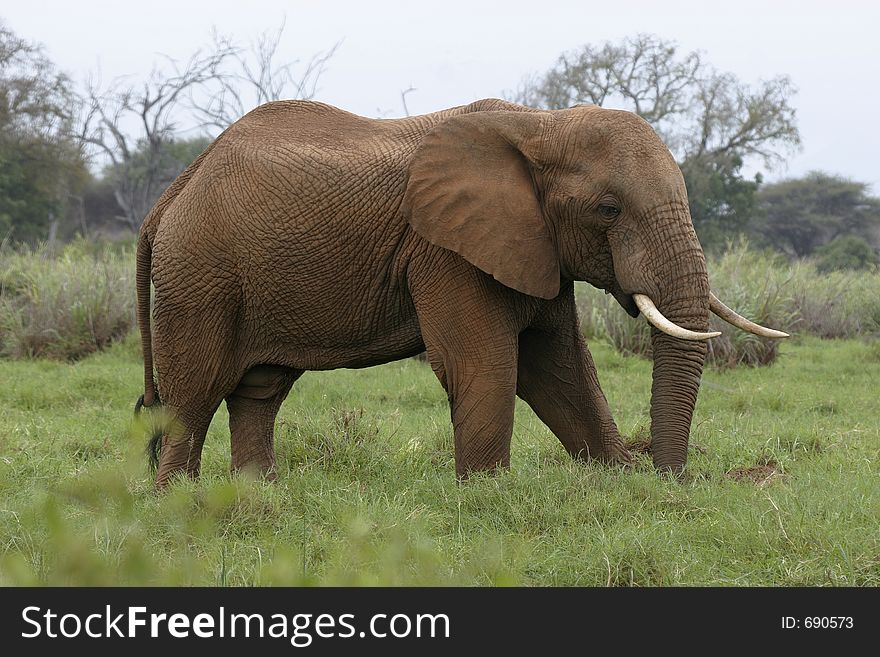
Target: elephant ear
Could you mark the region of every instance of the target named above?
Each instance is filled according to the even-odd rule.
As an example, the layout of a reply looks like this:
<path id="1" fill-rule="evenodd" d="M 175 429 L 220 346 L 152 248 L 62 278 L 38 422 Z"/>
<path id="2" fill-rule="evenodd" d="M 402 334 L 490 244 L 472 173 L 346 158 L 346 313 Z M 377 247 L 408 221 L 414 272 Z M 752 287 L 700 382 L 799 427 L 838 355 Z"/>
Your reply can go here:
<path id="1" fill-rule="evenodd" d="M 539 141 L 545 112 L 488 111 L 461 115 L 441 123 L 425 136 L 410 165 L 404 205 L 409 212 L 409 221 L 416 232 L 432 243 L 455 252 L 503 284 L 526 294 L 547 299 L 557 296 L 560 286 L 560 273 L 557 251 L 543 217 L 526 152 L 532 152 Z"/>

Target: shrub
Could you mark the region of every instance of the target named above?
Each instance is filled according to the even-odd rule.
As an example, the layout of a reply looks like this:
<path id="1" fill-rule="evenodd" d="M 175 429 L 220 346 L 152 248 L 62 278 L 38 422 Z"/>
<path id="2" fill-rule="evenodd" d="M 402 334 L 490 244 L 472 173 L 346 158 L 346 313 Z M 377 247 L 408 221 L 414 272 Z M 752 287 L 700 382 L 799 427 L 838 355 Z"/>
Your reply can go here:
<path id="1" fill-rule="evenodd" d="M 585 290 L 579 294 L 579 304 L 582 314 L 586 313 L 586 319 L 582 318 L 585 333 L 588 337 L 607 341 L 622 354 L 651 358 L 652 354 L 650 325 L 641 317 L 633 319 L 622 310 L 611 297 L 599 296 L 594 291 Z M 766 365 L 774 361 L 778 354 L 778 341 L 765 339 L 736 329 L 713 316 L 710 322 L 710 329 L 722 331 L 722 335 L 708 342 L 707 364 L 722 367 L 734 367 L 738 365 Z M 778 302 L 769 295 L 762 303 L 754 304 L 746 300 L 738 304 L 736 299 L 747 298 L 747 294 L 734 296 L 726 295 L 730 305 L 756 321 L 775 327 L 784 326 L 761 318 L 762 315 L 779 314 L 770 310 L 779 308 Z M 756 312 L 748 309 L 754 305 L 760 307 Z"/>
<path id="2" fill-rule="evenodd" d="M 741 247 L 730 250 L 719 259 L 710 263 L 710 279 L 713 291 L 730 306 L 753 321 L 782 330 L 791 330 L 798 322 L 785 291 L 786 279 L 780 275 L 779 263 L 776 259 Z M 585 332 L 590 337 L 607 340 L 621 353 L 651 358 L 650 326 L 641 316 L 633 319 L 622 310 L 613 298 L 584 285 L 578 292 L 579 307 Z M 765 365 L 774 361 L 778 352 L 778 341 L 765 339 L 736 329 L 713 315 L 710 320 L 710 330 L 722 331 L 722 336 L 709 341 L 707 362 L 712 365 L 730 368 L 739 365 Z"/>
<path id="3" fill-rule="evenodd" d="M 856 235 L 845 235 L 836 238 L 815 251 L 817 257 L 816 264 L 818 272 L 824 274 L 834 271 L 853 270 L 868 270 L 878 265 L 878 257 L 871 245 L 864 239 Z"/>
<path id="4" fill-rule="evenodd" d="M 76 242 L 66 246 L 53 258 L 37 249 L 4 249 L 0 254 L 0 355 L 16 358 L 41 357 L 74 360 L 101 349 L 126 335 L 135 323 L 134 249 L 130 246 L 97 246 L 84 242 Z"/>
<path id="5" fill-rule="evenodd" d="M 104 347 L 126 335 L 135 325 L 134 248 L 132 244 L 78 242 L 66 246 L 54 257 L 39 250 L 0 248 L 0 356 L 19 358 L 42 357 L 75 360 Z M 723 256 L 708 260 L 710 282 L 717 295 L 735 310 L 759 323 L 790 332 L 829 338 L 880 336 L 880 271 L 876 268 L 863 271 L 837 271 L 821 274 L 819 261 L 802 260 L 790 263 L 783 256 L 750 250 L 745 242 L 730 246 Z M 577 294 L 583 329 L 589 338 L 606 340 L 623 353 L 649 357 L 651 349 L 650 328 L 642 318 L 631 319 L 612 298 L 586 284 L 578 284 Z M 726 367 L 769 364 L 776 358 L 779 342 L 762 339 L 734 328 L 713 316 L 711 326 L 723 334 L 709 343 L 709 364 Z"/>

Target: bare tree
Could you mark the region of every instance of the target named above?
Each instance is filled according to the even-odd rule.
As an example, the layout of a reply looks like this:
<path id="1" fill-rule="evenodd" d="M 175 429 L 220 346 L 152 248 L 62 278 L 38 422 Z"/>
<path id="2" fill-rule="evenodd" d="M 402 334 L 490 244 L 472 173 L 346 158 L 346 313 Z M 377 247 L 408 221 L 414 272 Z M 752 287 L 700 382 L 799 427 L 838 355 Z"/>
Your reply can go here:
<path id="1" fill-rule="evenodd" d="M 402 89 L 400 93 L 401 105 L 404 116 L 408 117 L 411 116 L 406 100 L 407 95 L 418 90 L 411 85 L 407 89 Z M 382 119 L 387 118 L 396 114 L 395 110 L 391 109 L 384 109 L 380 107 L 376 107 L 376 117 Z"/>
<path id="2" fill-rule="evenodd" d="M 685 142 L 685 155 L 689 158 L 737 154 L 741 157 L 757 157 L 766 167 L 771 167 L 783 160 L 783 154 L 800 145 L 800 135 L 795 123 L 795 111 L 788 100 L 796 92 L 789 78 L 782 76 L 763 82 L 756 88 L 745 86 L 731 74 L 721 74 L 713 71 L 695 84 L 692 110 L 698 129 Z"/>
<path id="3" fill-rule="evenodd" d="M 406 96 L 411 93 L 418 90 L 411 85 L 406 89 L 401 92 L 401 101 L 404 111 L 406 117 L 410 117 L 410 113 L 406 101 Z"/>
<path id="4" fill-rule="evenodd" d="M 619 44 L 606 43 L 599 48 L 587 45 L 580 50 L 562 54 L 554 67 L 543 76 L 532 76 L 524 80 L 514 97 L 518 102 L 539 107 L 562 108 L 585 103 L 603 106 L 610 103 L 625 104 L 660 130 L 662 122 L 673 115 L 685 113 L 690 105 L 689 88 L 698 76 L 702 64 L 699 53 L 691 53 L 680 59 L 675 59 L 676 47 L 650 35 L 638 35 Z"/>
<path id="5" fill-rule="evenodd" d="M 168 173 L 162 171 L 163 148 L 175 135 L 180 110 L 194 88 L 201 87 L 223 75 L 220 66 L 237 51 L 230 43 L 217 42 L 214 50 L 207 53 L 197 51 L 182 65 L 170 58 L 165 58 L 171 69 L 170 75 L 155 67 L 146 81 L 140 84 L 133 84 L 124 79 L 113 80 L 104 90 L 93 78 L 87 84 L 85 114 L 80 126 L 79 139 L 109 161 L 108 174 L 113 177 L 115 198 L 122 212 L 120 219 L 132 229 L 137 229 L 160 191 L 168 182 Z"/>
<path id="6" fill-rule="evenodd" d="M 104 88 L 93 79 L 87 85 L 85 111 L 77 137 L 95 154 L 109 162 L 106 170 L 113 183 L 115 199 L 121 211 L 120 220 L 129 227 L 136 230 L 160 193 L 189 163 L 171 156 L 170 147 L 181 134 L 181 124 L 203 132 L 222 130 L 254 106 L 283 97 L 308 98 L 314 96 L 319 78 L 338 45 L 313 57 L 299 76 L 295 72 L 296 62 L 277 63 L 277 53 L 284 29 L 283 23 L 277 31 L 263 33 L 247 50 L 234 43 L 230 37 L 212 33 L 212 45 L 207 50 L 197 50 L 184 64 L 165 56 L 163 67 L 154 67 L 146 82 L 136 84 L 127 79 L 116 79 Z"/>
<path id="7" fill-rule="evenodd" d="M 768 165 L 779 160 L 786 149 L 799 145 L 799 134 L 794 122 L 795 112 L 787 100 L 795 91 L 789 78 L 782 76 L 763 82 L 754 88 L 744 84 L 731 74 L 718 72 L 703 60 L 699 52 L 680 54 L 675 43 L 662 40 L 654 35 L 641 34 L 618 43 L 606 43 L 600 47 L 587 45 L 577 51 L 562 54 L 553 68 L 543 75 L 527 77 L 512 95 L 512 99 L 527 105 L 557 109 L 585 103 L 629 109 L 643 117 L 659 132 L 681 160 L 691 157 L 735 152 L 742 157 L 757 155 Z"/>
<path id="8" fill-rule="evenodd" d="M 314 97 L 319 79 L 324 72 L 327 64 L 342 42 L 338 42 L 329 49 L 313 55 L 303 67 L 298 71 L 299 61 L 278 63 L 276 59 L 285 28 L 284 21 L 277 30 L 264 32 L 246 48 L 235 48 L 230 57 L 232 69 L 212 80 L 214 89 L 207 95 L 192 94 L 190 100 L 191 106 L 203 126 L 222 130 L 253 108 L 270 101 L 282 99 L 298 99 L 307 100 Z M 223 37 L 214 32 L 213 38 L 218 47 L 228 42 L 228 37 Z"/>
<path id="9" fill-rule="evenodd" d="M 56 139 L 61 135 L 62 127 L 71 119 L 69 109 L 73 99 L 69 78 L 55 69 L 54 65 L 46 56 L 42 46 L 25 41 L 0 22 L 0 123 L 4 130 L 21 134 L 39 135 Z"/>

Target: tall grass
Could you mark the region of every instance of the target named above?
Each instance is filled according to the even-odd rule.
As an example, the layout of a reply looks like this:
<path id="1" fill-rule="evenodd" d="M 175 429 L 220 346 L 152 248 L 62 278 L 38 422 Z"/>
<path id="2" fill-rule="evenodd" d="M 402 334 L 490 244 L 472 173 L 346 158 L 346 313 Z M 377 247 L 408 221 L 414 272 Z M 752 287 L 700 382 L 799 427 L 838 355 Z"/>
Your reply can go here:
<path id="1" fill-rule="evenodd" d="M 753 250 L 744 241 L 731 246 L 724 255 L 708 262 L 710 284 L 716 295 L 741 314 L 761 324 L 799 335 L 809 334 L 824 338 L 877 337 L 880 333 L 880 271 L 819 273 L 814 261 L 803 260 L 792 263 L 781 256 Z M 649 357 L 651 353 L 650 328 L 642 318 L 633 319 L 626 315 L 614 300 L 587 285 L 578 288 L 578 301 L 584 331 L 589 337 L 608 341 L 621 353 Z M 765 365 L 773 362 L 778 354 L 779 342 L 760 338 L 736 329 L 713 316 L 710 323 L 711 329 L 721 331 L 723 336 L 709 341 L 708 363 L 716 366 Z"/>
<path id="2" fill-rule="evenodd" d="M 798 264 L 793 268 L 792 305 L 798 312 L 799 320 L 797 330 L 824 338 L 844 338 L 861 336 L 880 337 L 880 271 L 862 272 L 834 272 L 824 275 L 818 275 L 812 262 Z"/>
<path id="3" fill-rule="evenodd" d="M 730 301 L 741 304 L 743 309 L 756 313 L 757 319 L 780 320 L 797 333 L 814 335 L 823 338 L 848 338 L 880 336 L 880 271 L 838 271 L 827 273 L 819 272 L 816 260 L 808 259 L 791 262 L 779 255 L 750 250 L 746 242 L 732 247 L 722 258 L 709 263 L 712 286 L 719 295 L 730 295 Z"/>
<path id="4" fill-rule="evenodd" d="M 58 254 L 50 255 L 43 249 L 3 249 L 0 253 L 0 355 L 14 358 L 45 357 L 68 360 L 75 360 L 105 347 L 128 333 L 134 325 L 134 250 L 132 246 L 96 245 L 81 241 L 67 245 Z"/>
<path id="5" fill-rule="evenodd" d="M 65 246 L 59 253 L 50 256 L 40 249 L 0 249 L 0 356 L 16 358 L 45 357 L 72 361 L 104 348 L 128 333 L 135 324 L 134 248 L 133 244 L 97 244 L 81 241 Z M 744 241 L 731 246 L 725 255 L 709 261 L 710 282 L 715 293 L 738 312 L 760 323 L 799 335 L 810 334 L 825 338 L 880 336 L 880 271 L 819 273 L 813 261 L 790 262 L 780 256 L 751 250 Z M 650 357 L 650 330 L 643 318 L 631 319 L 613 299 L 583 283 L 577 290 L 584 331 L 591 338 L 606 340 L 623 353 Z M 736 329 L 713 317 L 711 327 L 724 335 L 709 342 L 709 363 L 719 367 L 772 364 L 778 354 L 779 342 L 762 339 Z"/>

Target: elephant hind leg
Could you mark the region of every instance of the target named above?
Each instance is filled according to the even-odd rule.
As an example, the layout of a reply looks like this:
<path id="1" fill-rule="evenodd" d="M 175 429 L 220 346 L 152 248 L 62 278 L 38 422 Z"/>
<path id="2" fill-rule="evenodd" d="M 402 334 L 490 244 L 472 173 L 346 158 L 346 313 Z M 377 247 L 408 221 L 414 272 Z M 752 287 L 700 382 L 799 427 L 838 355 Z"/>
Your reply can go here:
<path id="1" fill-rule="evenodd" d="M 259 365 L 248 370 L 232 393 L 226 397 L 231 438 L 232 470 L 260 475 L 272 481 L 275 477 L 274 423 L 279 409 L 295 381 L 302 375 L 302 371 L 279 366 Z"/>
<path id="2" fill-rule="evenodd" d="M 227 359 L 226 352 L 216 349 L 210 352 L 181 350 L 174 358 L 164 357 L 159 361 L 159 377 L 163 403 L 158 409 L 162 434 L 160 445 L 155 487 L 160 490 L 166 486 L 175 475 L 182 474 L 194 478 L 199 477 L 202 450 L 208 428 L 215 412 L 226 395 L 235 385 L 234 375 L 226 370 L 217 368 L 217 363 L 222 363 Z M 204 344 L 193 339 L 193 344 Z"/>
<path id="3" fill-rule="evenodd" d="M 200 471 L 202 449 L 207 431 L 216 406 L 198 413 L 190 411 L 170 418 L 161 438 L 155 486 L 157 490 L 161 490 L 170 483 L 174 476 L 182 474 L 196 479 Z"/>
<path id="4" fill-rule="evenodd" d="M 221 274 L 229 271 L 229 263 L 211 261 L 210 276 L 201 267 L 204 261 L 197 257 L 175 260 L 178 251 L 170 248 L 155 253 L 153 262 L 155 293 L 153 328 L 154 355 L 163 415 L 168 426 L 162 439 L 156 487 L 162 489 L 177 472 L 197 478 L 200 468 L 202 447 L 213 415 L 226 396 L 234 389 L 243 371 L 236 350 L 242 329 L 239 293 L 235 276 Z M 201 246 L 189 243 L 192 249 Z"/>

